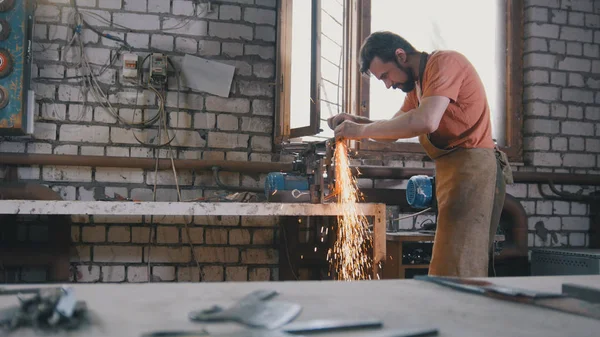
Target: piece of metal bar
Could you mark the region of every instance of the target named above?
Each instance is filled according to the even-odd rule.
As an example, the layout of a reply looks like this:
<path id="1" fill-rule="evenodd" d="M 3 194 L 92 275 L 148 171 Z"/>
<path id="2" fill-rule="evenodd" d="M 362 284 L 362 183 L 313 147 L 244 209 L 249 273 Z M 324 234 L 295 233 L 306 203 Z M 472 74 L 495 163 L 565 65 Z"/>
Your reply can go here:
<path id="1" fill-rule="evenodd" d="M 566 283 L 562 285 L 562 293 L 565 295 L 583 300 L 594 303 L 600 303 L 600 288 L 595 288 L 589 287 L 573 284 Z"/>
<path id="2" fill-rule="evenodd" d="M 8 289 L 0 288 L 0 296 L 7 295 L 31 294 L 35 294 L 39 293 L 43 289 L 39 288 L 32 288 L 12 289 Z"/>
<path id="3" fill-rule="evenodd" d="M 96 156 L 37 154 L 29 154 L 0 152 L 0 165 L 47 165 L 70 166 L 113 167 L 131 168 L 154 169 L 157 160 L 150 158 L 131 158 Z M 218 166 L 224 171 L 255 173 L 284 172 L 294 172 L 294 163 L 262 162 L 211 160 L 175 159 L 174 161 L 177 169 L 203 170 L 210 171 L 214 166 Z M 589 185 L 600 186 L 600 175 L 541 172 L 534 172 L 514 171 L 513 175 L 515 183 L 547 183 L 551 181 L 555 184 L 580 185 Z M 415 175 L 433 175 L 435 170 L 426 168 L 410 168 L 379 166 L 352 166 L 353 173 L 357 175 L 360 171 L 360 178 L 399 179 L 408 179 Z M 171 169 L 171 160 L 162 158 L 158 160 L 158 170 Z"/>
<path id="4" fill-rule="evenodd" d="M 465 292 L 505 301 L 531 305 L 573 314 L 592 318 L 600 320 L 600 306 L 595 303 L 577 298 L 567 296 L 561 293 L 550 293 L 530 291 L 499 286 L 482 280 L 442 277 L 434 277 L 418 275 L 414 279 L 423 280 Z"/>
<path id="5" fill-rule="evenodd" d="M 307 333 L 318 333 L 334 331 L 380 328 L 383 326 L 383 321 L 375 319 L 357 320 L 346 320 L 324 319 L 318 320 L 302 321 L 291 323 L 283 327 L 282 330 L 288 333 L 298 334 Z"/>
<path id="6" fill-rule="evenodd" d="M 225 185 L 221 180 L 219 174 L 221 170 L 221 168 L 215 165 L 212 169 L 215 182 L 220 189 L 232 191 L 252 192 L 257 193 L 264 193 L 266 189 L 262 188 L 253 187 L 235 186 Z"/>
<path id="7" fill-rule="evenodd" d="M 127 158 L 98 156 L 63 155 L 41 154 L 0 153 L 0 165 L 46 165 L 69 166 L 113 167 L 116 168 L 131 168 L 154 169 L 156 164 L 156 159 L 152 158 L 138 158 L 131 157 Z M 288 172 L 292 171 L 293 167 L 292 163 L 278 163 L 245 161 L 209 160 L 175 159 L 174 162 L 177 169 L 201 170 L 210 171 L 214 166 L 218 166 L 223 171 L 227 171 L 253 173 L 264 173 L 281 171 Z M 171 169 L 171 159 L 158 159 L 158 170 Z"/>

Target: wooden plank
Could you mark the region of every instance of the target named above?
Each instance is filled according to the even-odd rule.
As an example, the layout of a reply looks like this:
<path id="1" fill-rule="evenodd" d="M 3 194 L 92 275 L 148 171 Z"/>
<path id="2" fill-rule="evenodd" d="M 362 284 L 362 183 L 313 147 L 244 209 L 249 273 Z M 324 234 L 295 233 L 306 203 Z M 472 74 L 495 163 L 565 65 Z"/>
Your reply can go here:
<path id="1" fill-rule="evenodd" d="M 84 300 L 93 314 L 92 324 L 84 329 L 69 332 L 69 336 L 103 337 L 108 336 L 140 336 L 146 332 L 172 330 L 198 330 L 203 328 L 212 333 L 234 332 L 243 329 L 241 325 L 229 322 L 202 324 L 191 322 L 188 318 L 189 312 L 214 306 L 228 307 L 252 291 L 260 289 L 276 290 L 279 294 L 274 300 L 295 302 L 302 305 L 302 310 L 296 321 L 319 319 L 345 319 L 370 318 L 383 320 L 383 328 L 376 331 L 395 329 L 433 327 L 439 329 L 439 337 L 454 337 L 496 336 L 503 337 L 526 336 L 530 337 L 563 336 L 594 337 L 598 335 L 599 321 L 574 315 L 526 305 L 501 301 L 461 292 L 417 280 L 382 280 L 378 281 L 345 282 L 323 281 L 188 283 L 119 284 L 72 284 L 78 300 Z M 560 292 L 562 283 L 572 283 L 596 287 L 600 284 L 600 276 L 574 276 L 570 277 L 542 277 L 496 278 L 488 279 L 498 284 L 534 290 Z M 326 333 L 327 337 L 346 336 L 363 336 L 376 335 L 370 331 L 362 330 L 337 333 Z M 16 304 L 15 296 L 1 296 L 0 309 Z M 19 329 L 10 336 L 36 336 L 35 331 L 27 329 Z M 16 285 L 5 287 L 11 289 L 28 286 Z"/>
<path id="2" fill-rule="evenodd" d="M 386 207 L 380 207 L 375 211 L 374 218 L 374 228 L 378 228 L 373 230 L 373 255 L 374 253 L 373 262 L 373 275 L 379 278 L 381 277 L 380 268 L 379 262 L 385 262 L 386 258 Z"/>
<path id="3" fill-rule="evenodd" d="M 0 214 L 77 215 L 167 215 L 246 216 L 335 216 L 340 215 L 341 211 L 337 204 L 283 203 L 247 203 L 227 202 L 205 203 L 183 202 L 135 202 L 101 201 L 48 201 L 26 200 L 0 200 Z M 360 203 L 357 207 L 365 216 L 382 216 L 385 223 L 385 205 Z"/>
<path id="4" fill-rule="evenodd" d="M 278 2 L 278 18 L 277 27 L 278 55 L 276 67 L 276 87 L 275 114 L 274 143 L 279 144 L 290 138 L 290 109 L 292 48 L 291 44 L 292 20 L 292 11 L 293 7 L 292 0 L 283 0 Z"/>
<path id="5" fill-rule="evenodd" d="M 523 117 L 523 58 L 524 42 L 523 38 L 524 24 L 523 14 L 524 0 L 508 0 L 506 3 L 505 28 L 506 58 L 505 80 L 506 86 L 505 98 L 506 110 L 506 125 L 505 129 L 506 141 L 506 146 L 501 148 L 507 155 L 510 161 L 519 162 L 523 162 L 523 139 L 522 135 Z"/>

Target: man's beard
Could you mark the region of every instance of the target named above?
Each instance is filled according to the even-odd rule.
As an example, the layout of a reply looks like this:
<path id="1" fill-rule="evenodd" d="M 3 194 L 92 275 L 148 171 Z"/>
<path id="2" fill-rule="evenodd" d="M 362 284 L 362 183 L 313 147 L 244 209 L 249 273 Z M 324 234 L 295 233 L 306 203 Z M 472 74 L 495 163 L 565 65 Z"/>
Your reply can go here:
<path id="1" fill-rule="evenodd" d="M 396 60 L 395 61 L 399 69 L 403 71 L 407 76 L 408 80 L 403 83 L 399 82 L 394 84 L 392 87 L 395 89 L 401 89 L 403 92 L 408 93 L 415 89 L 415 77 L 413 73 L 408 69 L 404 67 Z"/>

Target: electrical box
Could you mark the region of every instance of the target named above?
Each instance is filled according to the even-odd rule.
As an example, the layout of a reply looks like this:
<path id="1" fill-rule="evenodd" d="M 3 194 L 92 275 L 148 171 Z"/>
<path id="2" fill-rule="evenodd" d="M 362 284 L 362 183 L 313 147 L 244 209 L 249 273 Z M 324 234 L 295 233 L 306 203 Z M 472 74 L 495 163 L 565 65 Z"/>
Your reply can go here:
<path id="1" fill-rule="evenodd" d="M 134 80 L 136 80 L 138 76 L 138 67 L 139 57 L 137 54 L 129 53 L 125 53 L 122 57 L 122 61 L 123 65 L 122 74 L 123 78 Z"/>
<path id="2" fill-rule="evenodd" d="M 0 0 L 0 135 L 19 136 L 33 133 L 33 115 L 35 104 L 34 92 L 30 90 L 32 56 L 33 10 L 34 2 L 30 0 Z"/>
<path id="3" fill-rule="evenodd" d="M 154 85 L 164 85 L 167 81 L 167 64 L 168 60 L 166 55 L 158 53 L 153 53 L 150 58 L 150 83 Z"/>

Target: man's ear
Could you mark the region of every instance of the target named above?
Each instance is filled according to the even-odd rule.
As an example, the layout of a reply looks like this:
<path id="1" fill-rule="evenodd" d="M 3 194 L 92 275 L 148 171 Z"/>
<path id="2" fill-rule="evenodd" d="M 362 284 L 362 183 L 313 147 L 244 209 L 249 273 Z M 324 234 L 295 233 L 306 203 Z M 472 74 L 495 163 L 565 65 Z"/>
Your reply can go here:
<path id="1" fill-rule="evenodd" d="M 395 53 L 397 61 L 401 64 L 403 64 L 407 61 L 407 57 L 406 53 L 403 49 L 399 48 L 397 49 L 396 49 Z"/>

